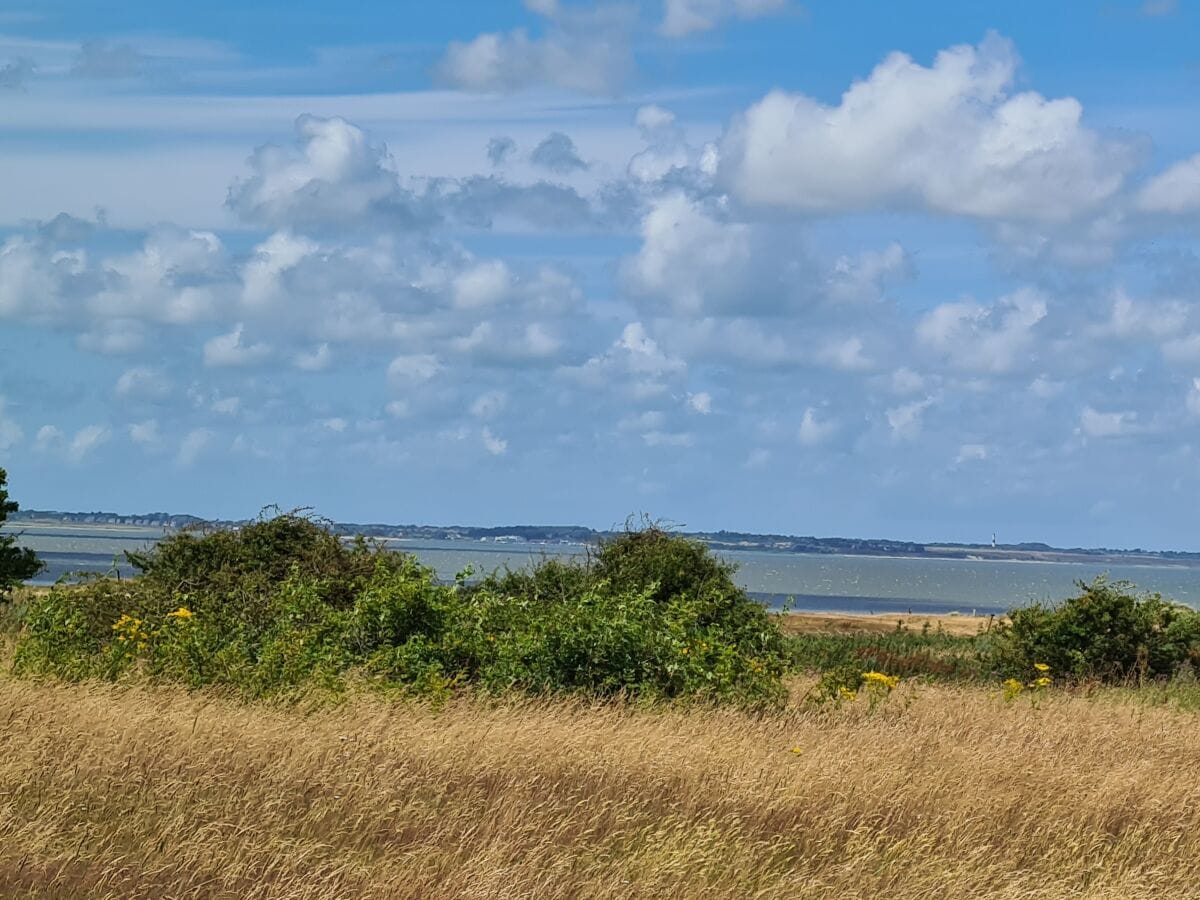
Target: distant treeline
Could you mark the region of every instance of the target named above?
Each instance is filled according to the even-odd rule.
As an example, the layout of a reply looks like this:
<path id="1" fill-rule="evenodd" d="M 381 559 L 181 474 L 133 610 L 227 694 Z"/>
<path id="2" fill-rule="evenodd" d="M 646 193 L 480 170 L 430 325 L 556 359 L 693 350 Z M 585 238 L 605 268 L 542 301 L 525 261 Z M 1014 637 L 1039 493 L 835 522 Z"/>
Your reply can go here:
<path id="1" fill-rule="evenodd" d="M 747 533 L 721 530 L 714 532 L 679 532 L 685 536 L 704 542 L 717 549 L 761 550 L 792 553 L 918 556 L 944 556 L 975 552 L 1043 553 L 1105 557 L 1130 556 L 1183 561 L 1200 561 L 1199 552 L 1098 548 L 1057 548 L 1041 542 L 990 545 L 949 542 L 923 543 L 885 539 L 871 539 Z M 341 534 L 383 538 L 452 541 L 457 540 L 511 542 L 593 544 L 621 533 L 623 529 L 599 530 L 577 525 L 511 525 L 491 527 L 461 526 L 400 525 L 381 523 L 335 523 L 330 528 Z M 174 529 L 201 527 L 238 527 L 254 520 L 206 520 L 196 516 L 158 512 L 130 515 L 105 512 L 71 512 L 36 510 L 23 510 L 9 516 L 12 522 L 51 521 L 64 524 L 155 527 Z"/>

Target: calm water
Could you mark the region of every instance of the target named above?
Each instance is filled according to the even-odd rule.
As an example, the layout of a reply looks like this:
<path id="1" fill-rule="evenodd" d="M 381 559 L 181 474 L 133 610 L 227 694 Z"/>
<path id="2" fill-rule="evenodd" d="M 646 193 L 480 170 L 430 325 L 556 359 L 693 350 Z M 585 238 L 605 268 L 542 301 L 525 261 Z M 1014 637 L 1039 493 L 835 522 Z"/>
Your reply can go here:
<path id="1" fill-rule="evenodd" d="M 746 590 L 775 606 L 794 596 L 794 608 L 821 611 L 890 613 L 902 611 L 992 613 L 1035 600 L 1060 599 L 1070 594 L 1076 580 L 1088 580 L 1103 572 L 1200 608 L 1200 568 L 1180 566 L 1111 566 L 1065 563 L 1041 563 L 798 555 L 750 551 L 723 554 L 739 565 L 738 580 Z M 26 528 L 21 541 L 36 550 L 49 565 L 37 583 L 49 583 L 72 571 L 103 572 L 114 568 L 129 575 L 129 567 L 121 560 L 124 550 L 145 548 L 162 534 L 158 530 L 111 529 L 65 530 Z M 580 547 L 556 545 L 495 545 L 486 543 L 394 540 L 390 545 L 417 555 L 448 581 L 470 564 L 478 574 L 506 566 L 519 569 L 542 555 L 579 554 Z"/>

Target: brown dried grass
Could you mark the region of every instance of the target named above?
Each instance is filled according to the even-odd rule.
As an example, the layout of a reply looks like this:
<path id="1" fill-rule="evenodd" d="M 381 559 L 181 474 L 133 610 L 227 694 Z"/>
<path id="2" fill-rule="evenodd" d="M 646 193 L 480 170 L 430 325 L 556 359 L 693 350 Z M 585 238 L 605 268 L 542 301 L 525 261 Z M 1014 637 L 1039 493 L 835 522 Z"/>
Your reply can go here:
<path id="1" fill-rule="evenodd" d="M 872 716 L 862 703 L 832 711 L 800 707 L 762 719 L 724 710 L 643 709 L 569 702 L 455 700 L 442 709 L 363 696 L 310 712 L 258 706 L 173 689 L 39 683 L 0 678 L 0 896 L 50 898 L 622 898 L 628 897 L 1071 898 L 1196 897 L 1200 887 L 1200 719 L 1182 711 L 1126 703 L 1107 691 L 1091 697 L 1053 695 L 1037 709 L 1025 702 L 1007 705 L 984 689 L 904 688 Z"/>

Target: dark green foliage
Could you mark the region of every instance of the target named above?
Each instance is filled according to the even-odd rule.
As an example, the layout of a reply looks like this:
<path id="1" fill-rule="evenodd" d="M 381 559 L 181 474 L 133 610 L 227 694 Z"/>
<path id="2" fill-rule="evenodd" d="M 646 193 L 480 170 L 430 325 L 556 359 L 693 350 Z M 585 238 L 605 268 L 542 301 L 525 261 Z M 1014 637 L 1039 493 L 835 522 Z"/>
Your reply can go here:
<path id="1" fill-rule="evenodd" d="M 1110 582 L 1101 577 L 1089 584 L 1079 581 L 1080 594 L 1054 606 L 1038 604 L 1011 611 L 1010 623 L 1000 628 L 994 653 L 995 667 L 1004 674 L 1027 674 L 1035 663 L 1049 664 L 1052 675 L 1113 681 L 1174 676 L 1182 667 L 1200 665 L 1200 613 L 1153 594 L 1138 594 L 1133 586 L 1124 582 Z"/>
<path id="2" fill-rule="evenodd" d="M 0 535 L 0 600 L 4 599 L 12 588 L 36 576 L 43 569 L 43 564 L 30 549 L 17 546 L 16 536 L 9 534 Z M 10 499 L 7 490 L 7 472 L 0 467 L 0 526 L 4 523 L 10 514 L 18 511 L 19 505 Z"/>
<path id="3" fill-rule="evenodd" d="M 55 590 L 30 604 L 16 654 L 17 668 L 71 678 L 114 677 L 133 671 L 195 685 L 228 684 L 256 697 L 316 685 L 338 688 L 348 676 L 425 695 L 440 695 L 461 685 L 487 690 L 709 700 L 761 705 L 782 700 L 783 641 L 761 606 L 750 601 L 730 580 L 731 569 L 687 539 L 656 530 L 624 534 L 581 562 L 547 559 L 525 571 L 498 573 L 477 584 L 438 584 L 432 571 L 408 556 L 360 541 L 348 546 L 312 519 L 290 514 L 259 521 L 239 530 L 171 536 L 146 554 L 131 557 L 144 575 L 127 583 L 101 579 Z"/>

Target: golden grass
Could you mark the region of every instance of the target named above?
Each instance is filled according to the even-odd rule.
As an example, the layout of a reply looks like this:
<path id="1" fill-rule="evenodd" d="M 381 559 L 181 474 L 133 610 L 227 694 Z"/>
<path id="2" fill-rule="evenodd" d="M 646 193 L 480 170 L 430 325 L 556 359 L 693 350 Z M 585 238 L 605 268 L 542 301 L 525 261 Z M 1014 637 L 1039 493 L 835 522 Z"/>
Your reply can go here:
<path id="1" fill-rule="evenodd" d="M 1090 699 L 1053 695 L 1039 708 L 1002 702 L 984 689 L 902 688 L 883 711 L 869 716 L 863 704 L 823 712 L 800 708 L 758 720 L 732 711 L 643 710 L 569 702 L 453 702 L 441 710 L 365 697 L 306 714 L 162 688 L 45 684 L 0 677 L 0 897 L 45 898 L 525 898 L 726 897 L 851 898 L 1196 898 L 1200 889 L 1200 722 L 1192 713 L 1120 703 L 1112 693 Z"/>
<path id="2" fill-rule="evenodd" d="M 896 614 L 865 615 L 861 614 L 813 613 L 791 613 L 778 614 L 773 618 L 785 634 L 813 634 L 817 633 L 836 634 L 862 633 L 877 634 L 895 631 L 898 624 L 910 631 L 920 631 L 927 625 L 932 630 L 960 636 L 972 636 L 995 626 L 1004 617 L 986 616 Z"/>

